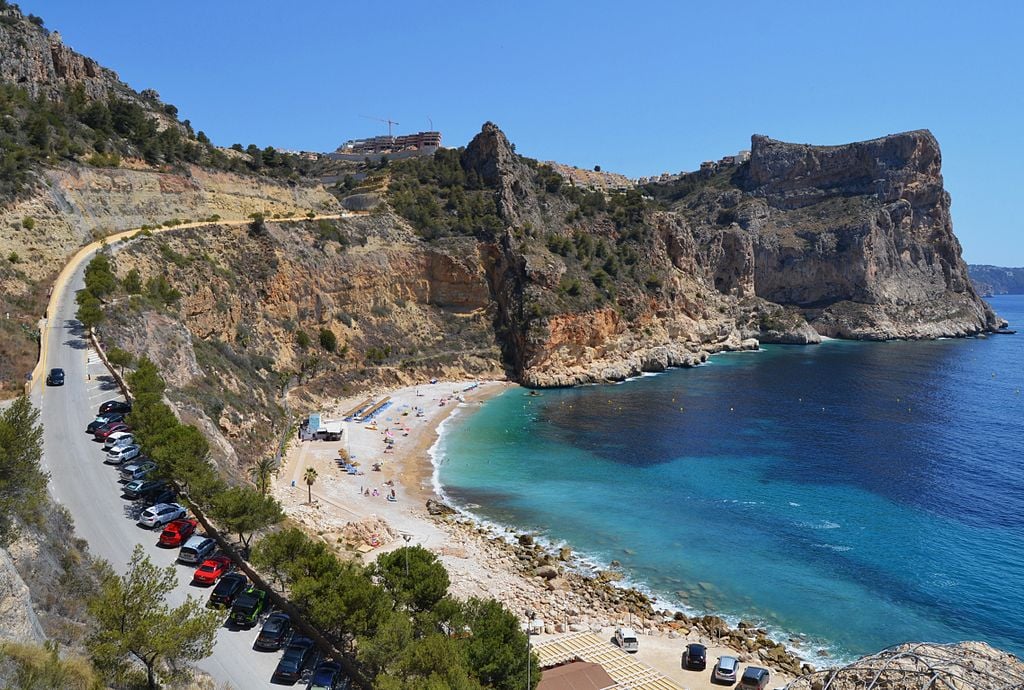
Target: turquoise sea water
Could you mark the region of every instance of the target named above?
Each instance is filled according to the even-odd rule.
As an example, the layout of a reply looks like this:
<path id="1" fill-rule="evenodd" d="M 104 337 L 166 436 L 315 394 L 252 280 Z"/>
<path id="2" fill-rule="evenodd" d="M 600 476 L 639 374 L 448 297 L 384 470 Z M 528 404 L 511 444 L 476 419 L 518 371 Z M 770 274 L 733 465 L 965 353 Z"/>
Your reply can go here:
<path id="1" fill-rule="evenodd" d="M 981 639 L 1024 656 L 1024 332 L 1014 336 L 923 342 L 863 343 L 832 341 L 815 347 L 767 346 L 760 352 L 719 355 L 706 365 L 614 385 L 550 391 L 531 398 L 518 388 L 453 417 L 435 451 L 439 479 L 448 498 L 486 520 L 540 533 L 599 562 L 620 561 L 627 576 L 668 605 L 762 622 L 781 635 L 804 634 L 808 650 L 826 646 L 842 658 L 870 652 L 901 641 Z M 1014 325 L 1024 323 L 1024 295 L 992 298 L 994 308 Z"/>

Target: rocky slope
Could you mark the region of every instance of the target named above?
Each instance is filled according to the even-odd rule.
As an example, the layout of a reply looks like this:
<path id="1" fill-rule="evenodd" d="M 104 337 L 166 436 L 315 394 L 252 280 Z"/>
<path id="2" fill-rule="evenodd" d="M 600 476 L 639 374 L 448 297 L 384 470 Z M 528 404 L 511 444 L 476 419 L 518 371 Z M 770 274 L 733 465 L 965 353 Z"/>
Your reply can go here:
<path id="1" fill-rule="evenodd" d="M 1024 294 L 1024 268 L 1010 268 L 987 265 L 969 265 L 969 274 L 976 291 L 984 295 L 1015 294 Z"/>
<path id="2" fill-rule="evenodd" d="M 49 282 L 70 255 L 82 244 L 120 229 L 209 218 L 243 219 L 255 212 L 276 215 L 339 211 L 341 205 L 317 181 L 300 178 L 286 179 L 227 171 L 224 167 L 247 169 L 252 162 L 250 155 L 229 150 L 225 155 L 174 117 L 176 109 L 161 102 L 155 91 L 136 92 L 118 78 L 116 74 L 64 45 L 56 32 L 50 32 L 25 17 L 15 6 L 4 3 L 0 18 L 0 150 L 0 311 L 0 397 L 20 391 L 25 373 L 32 369 L 37 351 L 34 333 L 44 306 Z"/>
<path id="3" fill-rule="evenodd" d="M 217 441 L 215 455 L 232 474 L 274 446 L 285 416 L 281 396 L 288 383 L 301 384 L 290 395 L 297 410 L 312 409 L 324 398 L 364 388 L 403 385 L 433 377 L 503 377 L 504 373 L 492 328 L 494 310 L 478 244 L 460 237 L 428 245 L 416 241 L 400 218 L 385 214 L 335 221 L 269 222 L 263 230 L 218 225 L 134 240 L 116 255 L 119 276 L 138 269 L 143 281 L 161 275 L 183 295 L 169 306 L 144 294 L 120 300 L 100 329 L 101 339 L 157 361 L 169 385 L 169 392 L 187 421 L 199 423 Z M 334 334 L 333 352 L 321 346 L 322 332 Z"/>

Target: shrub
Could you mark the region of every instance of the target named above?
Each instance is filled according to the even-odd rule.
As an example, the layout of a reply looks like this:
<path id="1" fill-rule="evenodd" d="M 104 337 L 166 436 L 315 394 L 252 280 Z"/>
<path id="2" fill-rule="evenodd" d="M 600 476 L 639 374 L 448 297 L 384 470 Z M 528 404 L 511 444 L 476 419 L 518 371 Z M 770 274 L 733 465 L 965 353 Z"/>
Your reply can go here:
<path id="1" fill-rule="evenodd" d="M 304 330 L 299 330 L 296 334 L 296 343 L 300 348 L 305 349 L 309 347 L 311 343 L 311 340 L 308 334 Z"/>
<path id="2" fill-rule="evenodd" d="M 22 219 L 22 227 L 27 230 L 31 230 L 35 228 L 36 222 L 34 218 L 30 216 L 27 216 Z"/>
<path id="3" fill-rule="evenodd" d="M 17 253 L 12 251 L 7 258 L 11 264 L 15 264 L 20 263 L 20 258 Z"/>
<path id="4" fill-rule="evenodd" d="M 337 347 L 337 339 L 334 333 L 328 329 L 324 328 L 320 330 L 319 340 L 321 347 L 329 352 L 334 352 Z"/>

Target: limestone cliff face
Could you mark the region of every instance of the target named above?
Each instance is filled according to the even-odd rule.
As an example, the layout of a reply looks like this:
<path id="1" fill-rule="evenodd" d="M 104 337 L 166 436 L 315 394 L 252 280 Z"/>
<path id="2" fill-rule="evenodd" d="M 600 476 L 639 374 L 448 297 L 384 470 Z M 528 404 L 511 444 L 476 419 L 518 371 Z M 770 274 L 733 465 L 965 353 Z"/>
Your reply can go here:
<path id="1" fill-rule="evenodd" d="M 26 20 L 20 10 L 9 5 L 0 11 L 0 81 L 23 87 L 33 96 L 57 100 L 66 90 L 79 86 L 87 97 L 93 99 L 105 99 L 111 95 L 141 103 L 139 95 L 123 82 L 114 71 L 100 65 L 94 60 L 75 51 L 64 43 L 59 32 L 49 31 Z"/>
<path id="2" fill-rule="evenodd" d="M 980 333 L 998 326 L 1000 321 L 971 285 L 958 241 L 953 233 L 949 195 L 943 188 L 940 147 L 930 132 L 920 130 L 847 145 L 824 147 L 785 143 L 754 135 L 748 170 L 736 174 L 742 189 L 748 197 L 743 227 L 755 235 L 754 283 L 756 294 L 769 301 L 800 308 L 820 334 L 836 337 L 870 339 L 960 336 Z"/>

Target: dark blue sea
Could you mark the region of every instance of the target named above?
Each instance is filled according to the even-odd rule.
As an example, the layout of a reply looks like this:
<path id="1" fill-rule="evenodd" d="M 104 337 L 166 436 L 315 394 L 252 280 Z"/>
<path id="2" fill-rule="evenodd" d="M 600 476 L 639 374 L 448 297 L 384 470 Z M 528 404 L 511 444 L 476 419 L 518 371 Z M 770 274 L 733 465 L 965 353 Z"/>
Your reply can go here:
<path id="1" fill-rule="evenodd" d="M 715 355 L 708 364 L 613 385 L 549 391 L 536 398 L 514 388 L 481 406 L 465 408 L 451 420 L 435 452 L 439 479 L 449 498 L 487 521 L 538 532 L 555 543 L 565 542 L 598 564 L 618 560 L 627 577 L 668 605 L 767 624 L 779 637 L 802 636 L 809 651 L 824 647 L 843 659 L 909 640 L 950 641 L 976 638 L 1024 656 L 1024 330 L 1019 335 L 923 342 L 869 343 L 830 341 L 818 346 L 765 346 L 761 352 Z M 1024 296 L 1002 296 L 990 301 L 1011 326 L 1024 324 Z"/>

